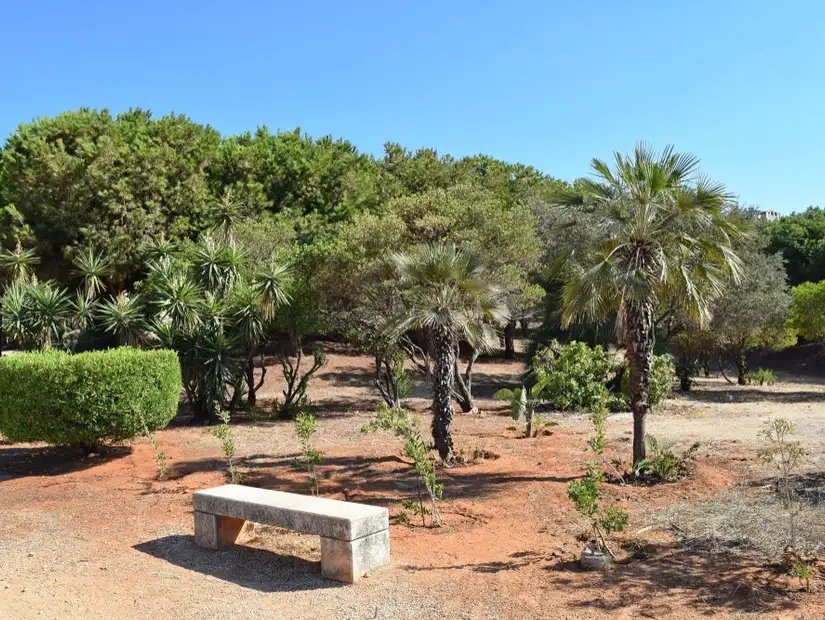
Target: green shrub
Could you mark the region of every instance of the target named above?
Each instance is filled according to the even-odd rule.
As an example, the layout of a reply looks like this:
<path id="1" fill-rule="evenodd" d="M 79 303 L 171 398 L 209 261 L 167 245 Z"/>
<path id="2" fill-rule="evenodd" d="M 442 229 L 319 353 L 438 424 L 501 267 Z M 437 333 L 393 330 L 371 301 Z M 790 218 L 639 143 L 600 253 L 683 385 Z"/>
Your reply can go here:
<path id="1" fill-rule="evenodd" d="M 746 379 L 748 384 L 757 384 L 761 386 L 766 385 L 773 385 L 776 381 L 776 375 L 772 370 L 760 367 L 755 371 L 748 372 Z"/>
<path id="2" fill-rule="evenodd" d="M 670 354 L 654 355 L 652 363 L 650 381 L 649 402 L 650 407 L 654 407 L 665 401 L 668 396 L 672 393 L 674 376 L 676 376 L 676 370 L 674 365 L 672 356 Z M 621 390 L 627 409 L 624 410 L 629 410 L 629 368 L 624 374 L 622 378 Z"/>
<path id="3" fill-rule="evenodd" d="M 606 351 L 600 346 L 592 348 L 584 343 L 574 341 L 562 346 L 557 341 L 553 341 L 552 345 L 539 353 L 534 362 L 534 371 L 537 378 L 537 383 L 533 391 L 534 395 L 554 408 L 563 411 L 599 411 L 608 407 L 609 395 L 606 385 L 610 363 Z"/>
<path id="4" fill-rule="evenodd" d="M 673 451 L 677 441 L 667 438 L 659 439 L 647 434 L 646 440 L 649 456 L 635 465 L 634 474 L 637 478 L 643 478 L 653 481 L 673 481 L 690 473 L 691 466 L 695 460 L 700 444 L 696 441 L 680 456 Z"/>
<path id="5" fill-rule="evenodd" d="M 56 445 L 96 446 L 103 442 L 125 440 L 166 426 L 176 414 L 181 386 L 181 373 L 177 355 L 167 350 L 150 351 L 128 348 L 107 350 L 74 355 L 64 352 L 23 353 L 0 358 L 0 432 L 13 442 L 44 442 Z"/>

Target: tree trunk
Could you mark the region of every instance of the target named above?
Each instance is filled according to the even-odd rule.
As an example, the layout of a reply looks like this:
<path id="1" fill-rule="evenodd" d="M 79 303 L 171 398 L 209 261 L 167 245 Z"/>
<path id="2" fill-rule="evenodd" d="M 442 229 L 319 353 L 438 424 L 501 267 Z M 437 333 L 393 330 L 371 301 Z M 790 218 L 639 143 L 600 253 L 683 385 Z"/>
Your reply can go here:
<path id="1" fill-rule="evenodd" d="M 447 462 L 452 460 L 453 444 L 451 433 L 451 428 L 454 412 L 452 402 L 452 398 L 455 379 L 455 344 L 453 334 L 440 327 L 434 327 L 432 331 L 432 337 L 434 360 L 432 375 L 433 401 L 433 413 L 432 432 L 436 450 L 443 461 Z"/>
<path id="2" fill-rule="evenodd" d="M 257 397 L 254 373 L 254 358 L 250 355 L 247 361 L 247 364 L 245 370 L 245 379 L 247 386 L 247 405 L 252 409 L 256 404 Z"/>
<path id="3" fill-rule="evenodd" d="M 737 359 L 738 381 L 738 385 L 746 385 L 746 381 L 747 367 L 746 360 L 744 352 L 740 352 Z"/>
<path id="4" fill-rule="evenodd" d="M 507 324 L 504 330 L 504 357 L 511 360 L 515 358 L 515 348 L 514 343 L 516 334 L 517 322 L 515 319 L 511 319 Z"/>
<path id="5" fill-rule="evenodd" d="M 393 367 L 393 362 L 379 356 L 375 356 L 375 372 L 374 383 L 379 391 L 385 403 L 389 406 L 395 408 L 401 408 L 400 392 L 398 379 Z"/>
<path id="6" fill-rule="evenodd" d="M 527 319 L 521 319 L 520 322 L 522 337 L 526 339 L 527 338 L 529 337 L 529 320 Z"/>
<path id="7" fill-rule="evenodd" d="M 477 413 L 478 409 L 475 405 L 472 393 L 472 376 L 474 364 L 478 356 L 478 352 L 473 349 L 464 375 L 461 374 L 459 366 L 459 348 L 456 343 L 455 352 L 455 363 L 454 367 L 455 387 L 453 395 L 456 401 L 459 405 L 463 413 Z"/>
<path id="8" fill-rule="evenodd" d="M 634 422 L 633 437 L 633 462 L 634 466 L 646 457 L 645 436 L 646 417 L 649 411 L 649 386 L 655 340 L 653 307 L 651 303 L 644 303 L 639 305 L 629 305 L 626 309 L 626 337 L 627 353 L 630 360 L 629 393 Z"/>

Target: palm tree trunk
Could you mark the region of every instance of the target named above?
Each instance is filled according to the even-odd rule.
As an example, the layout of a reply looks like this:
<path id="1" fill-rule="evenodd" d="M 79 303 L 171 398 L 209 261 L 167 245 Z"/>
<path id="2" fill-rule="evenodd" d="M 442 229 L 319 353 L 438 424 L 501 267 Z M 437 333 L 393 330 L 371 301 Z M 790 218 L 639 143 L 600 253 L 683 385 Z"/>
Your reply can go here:
<path id="1" fill-rule="evenodd" d="M 507 324 L 504 330 L 504 358 L 510 360 L 515 359 L 515 348 L 514 343 L 516 334 L 517 322 L 515 319 L 511 319 Z"/>
<path id="2" fill-rule="evenodd" d="M 628 306 L 626 310 L 626 336 L 627 354 L 630 361 L 629 392 L 634 423 L 633 436 L 633 464 L 636 465 L 646 457 L 645 434 L 646 417 L 650 409 L 649 400 L 650 377 L 655 339 L 653 306 L 649 303 L 644 303 L 637 306 Z"/>
<path id="3" fill-rule="evenodd" d="M 452 459 L 453 447 L 451 428 L 454 412 L 452 402 L 452 397 L 455 380 L 455 346 L 453 334 L 449 330 L 439 327 L 433 327 L 432 334 L 433 351 L 435 356 L 432 376 L 433 398 L 433 413 L 432 432 L 436 449 L 443 461 L 447 462 Z"/>

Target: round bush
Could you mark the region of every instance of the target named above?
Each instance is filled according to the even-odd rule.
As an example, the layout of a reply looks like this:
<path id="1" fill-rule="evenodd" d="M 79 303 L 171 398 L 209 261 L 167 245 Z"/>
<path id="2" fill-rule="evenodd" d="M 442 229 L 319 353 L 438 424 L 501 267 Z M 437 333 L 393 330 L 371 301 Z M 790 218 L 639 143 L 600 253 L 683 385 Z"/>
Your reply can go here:
<path id="1" fill-rule="evenodd" d="M 123 440 L 164 427 L 172 420 L 177 411 L 181 385 L 181 372 L 177 355 L 173 351 L 161 350 L 149 351 L 129 348 L 73 354 L 62 352 L 21 353 L 0 358 L 0 432 L 11 442 L 32 442 L 41 441 L 56 445 L 94 446 L 103 443 Z"/>

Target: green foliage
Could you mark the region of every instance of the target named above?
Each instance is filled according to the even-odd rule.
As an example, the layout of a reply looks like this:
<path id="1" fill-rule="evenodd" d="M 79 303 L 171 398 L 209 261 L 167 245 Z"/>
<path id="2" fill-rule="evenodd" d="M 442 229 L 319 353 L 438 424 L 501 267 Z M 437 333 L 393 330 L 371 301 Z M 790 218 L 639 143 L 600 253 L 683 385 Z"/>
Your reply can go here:
<path id="1" fill-rule="evenodd" d="M 114 117 L 107 110 L 97 111 L 86 108 L 21 125 L 8 139 L 0 155 L 4 183 L 0 203 L 13 204 L 33 233 L 38 254 L 65 274 L 71 269 L 62 261 L 64 248 L 105 247 L 112 261 L 114 280 L 120 283 L 132 279 L 139 265 L 140 246 L 148 239 L 164 232 L 173 238 L 194 236 L 206 227 L 208 210 L 211 203 L 209 172 L 220 138 L 216 130 L 194 123 L 183 116 L 170 115 L 154 120 L 148 111 L 134 109 Z"/>
<path id="2" fill-rule="evenodd" d="M 737 366 L 740 385 L 745 381 L 747 352 L 757 349 L 779 350 L 796 344 L 796 335 L 789 325 L 791 298 L 788 292 L 785 270 L 782 257 L 778 254 L 768 255 L 764 253 L 764 244 L 758 236 L 754 241 L 736 250 L 743 261 L 743 272 L 740 281 L 728 284 L 724 292 L 714 304 L 713 320 L 709 328 L 709 335 L 718 351 L 732 359 Z"/>
<path id="3" fill-rule="evenodd" d="M 594 433 L 591 437 L 588 442 L 589 447 L 598 455 L 602 455 L 606 446 L 606 429 L 605 424 L 607 417 L 607 411 L 603 410 L 598 410 L 591 413 L 591 420 L 594 427 Z"/>
<path id="4" fill-rule="evenodd" d="M 589 521 L 595 543 L 600 550 L 614 556 L 607 543 L 607 539 L 613 532 L 622 531 L 626 528 L 628 521 L 628 516 L 625 511 L 615 505 L 601 506 L 600 501 L 602 497 L 602 485 L 605 477 L 603 464 L 599 459 L 587 464 L 584 477 L 568 483 L 568 497 L 574 504 L 578 512 Z M 594 433 L 589 440 L 588 444 L 600 460 L 606 444 L 605 427 L 606 413 L 602 410 L 597 410 L 592 415 L 592 420 L 594 427 Z"/>
<path id="5" fill-rule="evenodd" d="M 84 250 L 76 253 L 72 260 L 74 267 L 74 275 L 80 278 L 81 282 L 81 286 L 85 297 L 91 299 L 105 291 L 105 279 L 110 276 L 110 261 L 106 254 L 101 252 L 97 252 L 90 246 Z"/>
<path id="6" fill-rule="evenodd" d="M 301 455 L 295 459 L 294 465 L 307 473 L 311 491 L 314 496 L 319 494 L 317 467 L 323 460 L 323 455 L 313 445 L 313 437 L 317 431 L 317 421 L 315 415 L 309 411 L 302 411 L 295 416 L 294 423 L 294 430 L 301 443 Z"/>
<path id="7" fill-rule="evenodd" d="M 669 306 L 682 309 L 704 327 L 712 317 L 712 301 L 720 295 L 726 278 L 741 273 L 741 261 L 734 251 L 733 240 L 742 236 L 738 222 L 727 216 L 726 209 L 731 200 L 723 185 L 711 182 L 699 173 L 699 160 L 692 155 L 677 153 L 670 145 L 658 153 L 647 144 L 639 143 L 632 154 L 615 153 L 614 167 L 596 158 L 592 163 L 594 178 L 579 179 L 572 191 L 559 191 L 553 199 L 564 226 L 577 226 L 583 213 L 593 227 L 593 235 L 582 251 L 559 257 L 556 273 L 563 283 L 561 324 L 566 327 L 578 321 L 598 321 L 615 316 L 626 344 L 631 367 L 630 399 L 637 419 L 643 420 L 649 409 L 646 389 L 647 357 L 653 350 L 656 320 L 663 309 Z M 644 440 L 637 432 L 632 443 L 634 463 L 644 459 Z"/>
<path id="8" fill-rule="evenodd" d="M 230 425 L 230 417 L 228 413 L 224 411 L 220 411 L 217 415 L 219 422 L 212 430 L 213 434 L 218 440 L 221 451 L 227 466 L 227 471 L 231 483 L 241 483 L 243 475 L 237 470 L 235 462 L 236 450 L 236 445 L 233 431 Z"/>
<path id="9" fill-rule="evenodd" d="M 756 371 L 751 371 L 747 376 L 747 382 L 750 384 L 757 384 L 761 386 L 768 385 L 768 386 L 773 385 L 776 381 L 776 374 L 770 369 L 763 368 L 759 367 Z"/>
<path id="10" fill-rule="evenodd" d="M 235 244 L 226 245 L 212 237 L 204 237 L 196 243 L 168 249 L 157 259 L 150 258 L 146 279 L 140 283 L 140 296 L 120 295 L 101 304 L 100 319 L 106 330 L 119 336 L 121 341 L 159 343 L 176 351 L 181 359 L 184 389 L 198 419 L 213 422 L 222 408 L 236 405 L 245 384 L 250 405 L 254 405 L 256 389 L 261 386 L 255 382 L 253 359 L 258 349 L 266 343 L 282 309 L 291 297 L 286 290 L 290 276 L 285 267 L 271 263 L 251 266 L 244 251 Z M 157 243 L 148 254 L 157 255 Z M 224 230 L 222 234 L 231 239 L 231 231 Z"/>
<path id="11" fill-rule="evenodd" d="M 443 484 L 438 483 L 435 470 L 435 462 L 430 456 L 432 445 L 422 439 L 419 419 L 411 416 L 407 410 L 388 406 L 382 402 L 374 419 L 362 426 L 362 433 L 371 433 L 381 430 L 387 431 L 404 440 L 404 455 L 413 461 L 411 467 L 417 483 L 417 499 L 404 501 L 404 509 L 411 510 L 421 517 L 423 526 L 427 526 L 426 517 L 430 515 L 430 525 L 436 527 L 441 526 L 441 517 L 436 504 L 443 497 Z M 424 491 L 428 495 L 430 502 L 429 510 L 424 503 Z"/>
<path id="12" fill-rule="evenodd" d="M 3 323 L 2 327 L 9 339 L 25 350 L 41 349 L 46 350 L 61 345 L 72 315 L 72 304 L 67 291 L 51 282 L 35 282 L 12 282 L 7 288 L 0 300 L 0 314 Z"/>
<path id="13" fill-rule="evenodd" d="M 774 253 L 781 253 L 785 263 L 790 284 L 795 287 L 807 281 L 817 282 L 825 271 L 825 210 L 819 207 L 810 207 L 803 212 L 790 214 L 772 222 L 765 223 L 764 230 L 769 240 L 767 251 Z"/>
<path id="14" fill-rule="evenodd" d="M 574 504 L 578 512 L 589 521 L 596 542 L 601 550 L 613 555 L 607 543 L 607 538 L 614 532 L 622 531 L 626 528 L 628 521 L 628 516 L 625 511 L 614 505 L 601 507 L 600 502 L 602 495 L 602 486 L 604 475 L 600 467 L 592 462 L 587 466 L 585 476 L 581 479 L 568 482 L 568 497 Z"/>
<path id="15" fill-rule="evenodd" d="M 810 591 L 811 587 L 810 586 L 811 579 L 815 577 L 818 570 L 815 561 L 807 560 L 797 557 L 793 563 L 790 572 L 791 576 L 797 578 L 800 582 L 805 584 L 806 590 Z"/>
<path id="16" fill-rule="evenodd" d="M 433 365 L 430 374 L 433 391 L 433 434 L 436 448 L 444 462 L 452 459 L 452 440 L 450 429 L 453 413 L 452 401 L 456 383 L 461 379 L 456 370 L 460 342 L 464 340 L 477 352 L 489 352 L 499 345 L 494 325 L 507 318 L 507 310 L 502 304 L 501 291 L 478 256 L 439 242 L 418 247 L 409 252 L 393 254 L 392 259 L 396 267 L 402 288 L 403 310 L 391 323 L 390 332 L 395 340 L 403 339 L 409 330 L 420 329 L 427 333 Z"/>
<path id="17" fill-rule="evenodd" d="M 649 383 L 649 390 L 648 403 L 652 408 L 662 403 L 671 395 L 673 388 L 673 382 L 676 372 L 671 354 L 653 355 Z M 629 408 L 629 372 L 625 372 L 622 378 L 621 390 L 625 408 Z"/>
<path id="18" fill-rule="evenodd" d="M 520 389 L 511 389 L 505 388 L 500 390 L 495 393 L 494 398 L 506 401 L 510 404 L 511 410 L 511 417 L 516 421 L 523 419 L 525 423 L 525 437 L 532 438 L 538 429 L 541 419 L 535 412 L 535 408 L 540 401 L 532 398 L 532 390 L 523 385 Z"/>
<path id="19" fill-rule="evenodd" d="M 555 409 L 563 411 L 600 411 L 606 408 L 609 400 L 609 395 L 606 384 L 610 364 L 606 351 L 600 346 L 591 348 L 584 343 L 574 341 L 562 346 L 554 340 L 551 346 L 539 352 L 533 363 L 533 370 L 537 378 L 537 382 L 533 389 L 535 395 Z"/>
<path id="20" fill-rule="evenodd" d="M 170 351 L 144 351 L 126 348 L 72 355 L 64 352 L 24 353 L 0 358 L 0 430 L 10 441 L 19 442 L 43 441 L 51 444 L 91 446 L 106 442 L 122 441 L 166 426 L 177 413 L 181 381 L 180 368 L 176 355 Z"/>
<path id="21" fill-rule="evenodd" d="M 0 249 L 0 271 L 5 272 L 10 277 L 13 282 L 23 283 L 28 281 L 34 273 L 34 268 L 41 262 L 34 249 L 25 249 L 18 243 L 14 250 L 6 250 Z"/>
<path id="22" fill-rule="evenodd" d="M 692 465 L 695 460 L 700 444 L 697 442 L 693 444 L 681 455 L 677 455 L 674 451 L 676 441 L 672 439 L 659 439 L 649 434 L 646 438 L 648 453 L 646 458 L 634 465 L 634 475 L 638 478 L 642 478 L 653 481 L 672 481 L 689 474 Z"/>
<path id="23" fill-rule="evenodd" d="M 820 341 L 825 340 L 825 290 L 825 279 L 817 282 L 806 282 L 793 287 L 790 292 L 792 298 L 791 311 L 791 322 L 794 328 L 801 336 L 810 341 Z"/>

